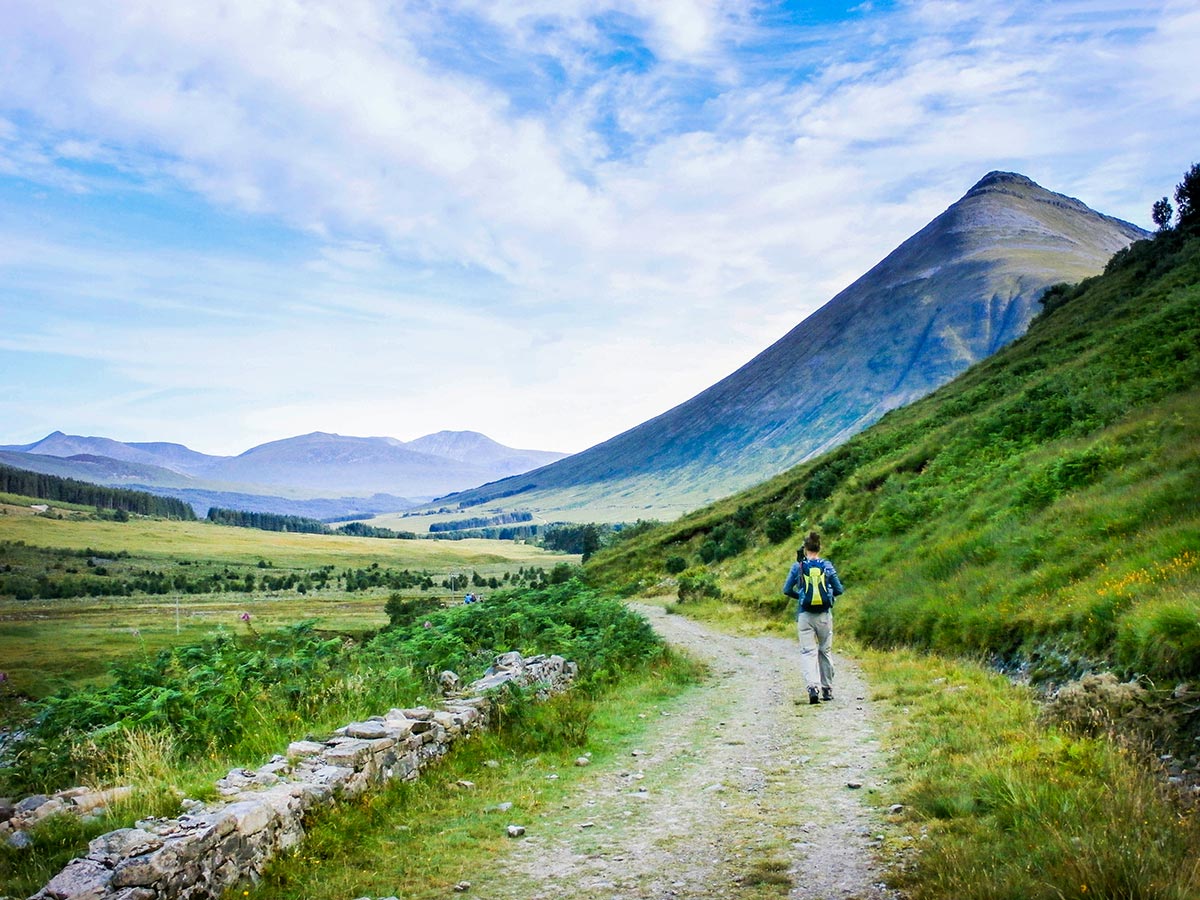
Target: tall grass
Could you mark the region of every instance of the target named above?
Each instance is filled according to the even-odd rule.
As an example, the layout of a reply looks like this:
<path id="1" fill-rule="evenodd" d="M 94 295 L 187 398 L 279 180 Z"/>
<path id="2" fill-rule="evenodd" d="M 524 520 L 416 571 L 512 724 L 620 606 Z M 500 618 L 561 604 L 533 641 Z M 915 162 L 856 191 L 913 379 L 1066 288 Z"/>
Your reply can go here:
<path id="1" fill-rule="evenodd" d="M 1064 731 L 1041 720 L 1031 695 L 973 665 L 902 652 L 868 654 L 864 660 L 893 728 L 893 778 L 897 801 L 905 805 L 906 826 L 919 852 L 905 860 L 904 886 L 916 900 L 1061 900 L 1065 898 L 1146 898 L 1150 900 L 1184 900 L 1200 896 L 1200 824 L 1194 807 L 1184 807 L 1133 751 L 1103 736 L 1089 737 Z M 893 849 L 907 845 L 892 838 Z"/>

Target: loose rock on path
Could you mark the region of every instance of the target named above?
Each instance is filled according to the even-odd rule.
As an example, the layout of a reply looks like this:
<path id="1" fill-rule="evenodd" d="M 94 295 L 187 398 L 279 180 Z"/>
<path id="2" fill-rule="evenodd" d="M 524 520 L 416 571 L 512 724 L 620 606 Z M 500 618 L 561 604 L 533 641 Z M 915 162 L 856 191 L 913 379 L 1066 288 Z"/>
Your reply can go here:
<path id="1" fill-rule="evenodd" d="M 475 880 L 470 894 L 485 900 L 553 900 L 577 898 L 717 898 L 788 897 L 806 900 L 896 900 L 901 895 L 883 886 L 884 877 L 874 852 L 881 819 L 874 790 L 882 783 L 882 756 L 864 683 L 856 664 L 836 656 L 835 701 L 810 707 L 801 674 L 799 648 L 796 639 L 732 636 L 653 606 L 637 606 L 668 642 L 709 664 L 713 676 L 703 685 L 662 708 L 644 736 L 644 744 L 625 760 L 596 767 L 595 777 L 584 781 L 562 809 L 544 813 L 492 871 Z"/>

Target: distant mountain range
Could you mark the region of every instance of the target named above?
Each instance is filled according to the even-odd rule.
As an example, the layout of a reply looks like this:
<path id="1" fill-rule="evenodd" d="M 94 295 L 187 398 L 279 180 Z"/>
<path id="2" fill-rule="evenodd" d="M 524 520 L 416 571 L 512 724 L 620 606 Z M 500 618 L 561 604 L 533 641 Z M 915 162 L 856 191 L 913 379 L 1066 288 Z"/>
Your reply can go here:
<path id="1" fill-rule="evenodd" d="M 131 487 L 188 499 L 202 516 L 210 505 L 327 518 L 360 513 L 367 515 L 407 508 L 441 494 L 481 484 L 544 465 L 566 456 L 560 452 L 511 449 L 473 431 L 444 431 L 406 442 L 386 437 L 353 437 L 317 432 L 256 446 L 237 456 L 210 456 L 173 443 L 128 443 L 103 437 L 84 437 L 55 432 L 30 445 L 0 446 L 0 464 L 107 485 Z"/>
<path id="2" fill-rule="evenodd" d="M 557 509 L 587 519 L 669 518 L 769 478 L 847 439 L 888 412 L 928 393 L 1023 334 L 1046 287 L 1098 274 L 1114 253 L 1147 233 L 1133 225 L 1095 212 L 1078 200 L 1048 191 L 1020 174 L 992 172 L 879 264 L 739 370 L 683 404 L 601 444 L 550 465 L 444 498 L 468 506 L 486 503 L 533 509 L 551 518 Z"/>

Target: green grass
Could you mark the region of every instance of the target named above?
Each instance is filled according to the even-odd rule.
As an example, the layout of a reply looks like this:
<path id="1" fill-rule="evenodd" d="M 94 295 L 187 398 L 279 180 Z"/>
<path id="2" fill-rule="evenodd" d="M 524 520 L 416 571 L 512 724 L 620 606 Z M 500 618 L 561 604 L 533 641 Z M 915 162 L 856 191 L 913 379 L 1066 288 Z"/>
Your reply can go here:
<path id="1" fill-rule="evenodd" d="M 434 567 L 442 569 L 519 562 L 544 564 L 549 555 L 532 545 L 480 540 L 448 541 L 383 540 L 333 535 L 282 533 L 214 525 L 206 521 L 184 522 L 136 518 L 126 523 L 98 520 L 82 516 L 60 520 L 33 515 L 28 508 L 9 506 L 7 515 L 0 515 L 0 540 L 23 541 L 34 546 L 77 549 L 94 548 L 105 551 L 126 550 L 136 556 L 148 558 L 218 560 L 225 563 L 255 564 L 264 558 L 283 568 L 316 567 L 336 558 L 338 565 L 363 566 L 374 562 L 394 567 Z"/>
<path id="2" fill-rule="evenodd" d="M 57 501 L 51 502 L 32 497 L 4 492 L 0 492 L 0 510 L 5 506 L 14 506 L 27 509 L 35 505 L 47 505 L 57 511 L 64 510 L 91 513 L 95 511 L 95 506 Z M 0 511 L 0 515 L 8 514 Z"/>
<path id="3" fill-rule="evenodd" d="M 873 696 L 892 723 L 892 799 L 904 805 L 902 828 L 909 840 L 893 834 L 888 843 L 906 873 L 902 885 L 915 900 L 1043 900 L 1134 897 L 1150 900 L 1182 900 L 1200 895 L 1200 823 L 1194 807 L 1182 808 L 1162 781 L 1149 772 L 1137 753 L 1107 737 L 1079 737 L 1043 721 L 1031 694 L 973 665 L 910 652 L 866 654 L 863 664 L 873 680 Z"/>

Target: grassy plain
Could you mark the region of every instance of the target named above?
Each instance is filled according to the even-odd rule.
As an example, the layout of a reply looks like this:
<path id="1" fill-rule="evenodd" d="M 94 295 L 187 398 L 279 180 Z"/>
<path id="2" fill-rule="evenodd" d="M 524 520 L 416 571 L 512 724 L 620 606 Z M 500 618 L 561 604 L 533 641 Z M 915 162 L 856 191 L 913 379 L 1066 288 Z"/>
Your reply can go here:
<path id="1" fill-rule="evenodd" d="M 400 593 L 457 600 L 460 594 L 440 587 L 445 576 L 477 574 L 485 579 L 531 567 L 550 568 L 561 562 L 578 562 L 578 557 L 549 553 L 531 545 L 481 540 L 450 541 L 398 540 L 271 532 L 194 522 L 135 519 L 125 523 L 97 520 L 84 510 L 53 509 L 49 517 L 30 510 L 31 500 L 11 497 L 0 506 L 0 543 L 0 570 L 48 548 L 92 554 L 54 559 L 48 565 L 86 572 L 88 559 L 99 558 L 114 576 L 148 571 L 192 578 L 219 571 L 256 576 L 307 573 L 331 566 L 337 571 L 378 568 L 428 572 L 438 586 L 423 592 L 414 588 Z M 8 675 L 4 693 L 41 697 L 68 685 L 103 677 L 113 658 L 152 653 L 166 646 L 196 642 L 214 630 L 246 631 L 243 613 L 250 614 L 253 628 L 267 629 L 314 619 L 324 631 L 362 633 L 385 625 L 384 603 L 393 590 L 380 587 L 351 591 L 332 586 L 302 594 L 294 590 L 166 594 L 19 600 L 0 595 L 0 670 Z"/>

